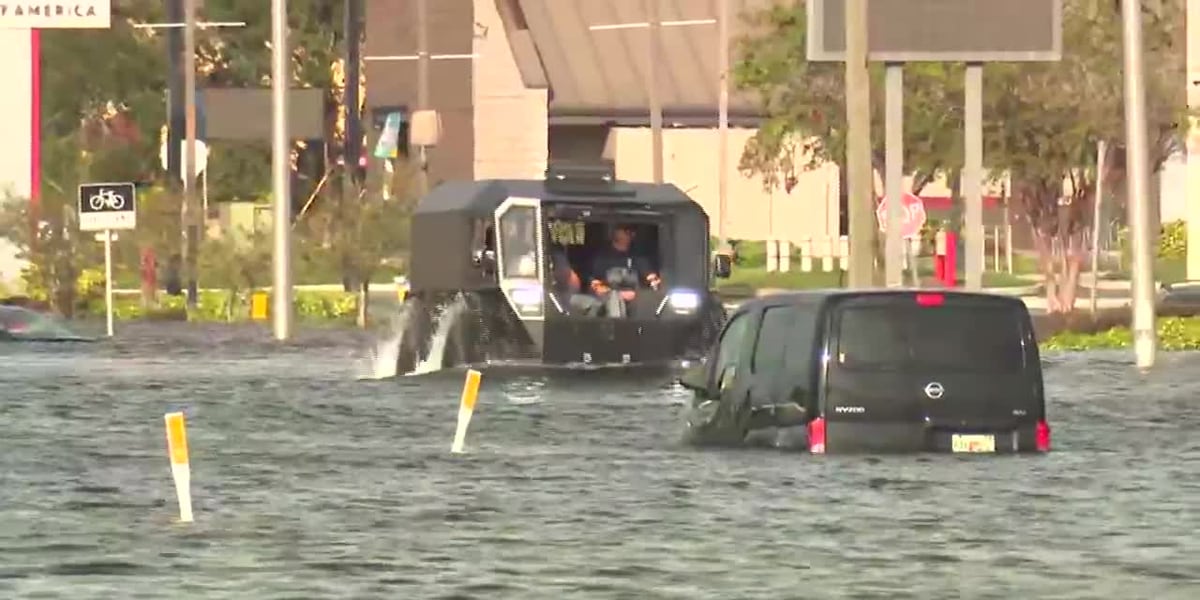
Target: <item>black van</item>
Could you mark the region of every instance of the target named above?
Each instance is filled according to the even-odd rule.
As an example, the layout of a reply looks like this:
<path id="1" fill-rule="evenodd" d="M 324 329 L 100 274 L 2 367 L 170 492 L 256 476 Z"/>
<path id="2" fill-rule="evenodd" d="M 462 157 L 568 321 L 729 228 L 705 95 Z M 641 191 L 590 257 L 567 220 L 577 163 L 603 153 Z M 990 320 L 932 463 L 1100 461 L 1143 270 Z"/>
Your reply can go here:
<path id="1" fill-rule="evenodd" d="M 749 433 L 770 428 L 799 427 L 806 433 L 810 453 L 926 451 L 1001 453 L 1049 451 L 1050 443 L 1039 354 L 1028 309 L 1018 298 L 978 293 L 906 290 L 837 290 L 781 294 L 748 301 L 732 314 L 703 364 L 686 373 L 680 383 L 696 392 L 687 417 L 687 438 L 698 444 L 741 444 Z"/>

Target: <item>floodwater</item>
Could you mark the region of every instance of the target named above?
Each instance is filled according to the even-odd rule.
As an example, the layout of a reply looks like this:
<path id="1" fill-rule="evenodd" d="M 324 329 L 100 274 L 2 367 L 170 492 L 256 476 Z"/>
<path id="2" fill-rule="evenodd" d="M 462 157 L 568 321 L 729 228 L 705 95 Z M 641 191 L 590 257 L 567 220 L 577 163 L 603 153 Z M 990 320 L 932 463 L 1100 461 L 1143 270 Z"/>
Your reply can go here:
<path id="1" fill-rule="evenodd" d="M 817 457 L 771 449 L 717 450 L 690 448 L 677 442 L 684 393 L 663 376 L 486 374 L 465 455 L 450 454 L 462 373 L 454 372 L 364 381 L 366 338 L 340 329 L 304 331 L 291 344 L 276 345 L 265 328 L 147 324 L 120 326 L 117 342 L 0 346 L 0 598 L 487 598 L 1116 598 L 1197 599 L 1200 592 L 1200 354 L 1165 354 L 1153 375 L 1137 375 L 1126 353 L 1051 355 L 1047 371 L 1055 452 L 1032 457 Z M 175 409 L 187 413 L 196 521 L 180 524 L 166 456 L 162 414 Z"/>

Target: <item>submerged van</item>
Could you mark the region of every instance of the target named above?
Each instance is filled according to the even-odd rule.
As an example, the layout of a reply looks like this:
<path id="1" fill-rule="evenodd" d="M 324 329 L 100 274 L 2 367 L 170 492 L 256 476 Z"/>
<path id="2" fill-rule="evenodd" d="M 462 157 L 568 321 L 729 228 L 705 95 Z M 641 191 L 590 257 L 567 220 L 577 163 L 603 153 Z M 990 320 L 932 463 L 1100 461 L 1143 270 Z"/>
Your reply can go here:
<path id="1" fill-rule="evenodd" d="M 888 290 L 884 291 L 840 290 L 782 294 L 755 299 L 740 306 L 729 318 L 704 363 L 685 374 L 680 383 L 696 392 L 687 416 L 687 438 L 698 444 L 741 444 L 752 431 L 793 426 L 803 432 L 809 452 L 901 452 L 924 451 L 984 453 L 1044 452 L 1050 449 L 1040 358 L 1028 309 L 1018 298 L 980 293 Z"/>

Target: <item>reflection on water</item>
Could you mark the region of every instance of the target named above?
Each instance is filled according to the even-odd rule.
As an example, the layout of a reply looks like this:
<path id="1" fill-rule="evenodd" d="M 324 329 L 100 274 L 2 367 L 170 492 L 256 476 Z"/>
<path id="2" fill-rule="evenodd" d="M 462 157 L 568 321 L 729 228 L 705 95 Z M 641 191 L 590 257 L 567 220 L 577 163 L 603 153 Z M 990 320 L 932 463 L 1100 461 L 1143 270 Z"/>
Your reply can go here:
<path id="1" fill-rule="evenodd" d="M 358 380 L 361 355 L 371 339 L 355 332 L 307 330 L 285 346 L 271 342 L 268 327 L 129 325 L 115 341 L 0 346 L 0 553 L 0 597 L 9 598 L 700 598 L 881 597 L 952 598 L 1200 598 L 1200 463 L 1200 354 L 1166 354 L 1158 371 L 1138 376 L 1124 353 L 1050 356 L 1047 377 L 1057 451 L 1038 457 L 816 457 L 774 450 L 697 450 L 678 443 L 680 405 L 687 396 L 662 373 L 633 378 L 594 374 L 488 371 L 464 455 L 450 455 L 462 370 L 386 380 Z M 179 409 L 188 412 L 196 523 L 179 526 L 164 445 L 162 413 Z"/>

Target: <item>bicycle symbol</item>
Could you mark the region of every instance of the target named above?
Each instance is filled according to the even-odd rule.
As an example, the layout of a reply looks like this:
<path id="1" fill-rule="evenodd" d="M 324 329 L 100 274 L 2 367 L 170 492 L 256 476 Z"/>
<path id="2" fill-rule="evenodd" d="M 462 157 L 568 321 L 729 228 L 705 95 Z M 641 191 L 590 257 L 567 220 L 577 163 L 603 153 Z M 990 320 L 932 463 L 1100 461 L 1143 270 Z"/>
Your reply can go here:
<path id="1" fill-rule="evenodd" d="M 121 195 L 110 189 L 102 188 L 99 192 L 89 197 L 89 204 L 92 210 L 98 211 L 104 208 L 117 211 L 122 210 L 125 206 L 125 198 Z"/>

